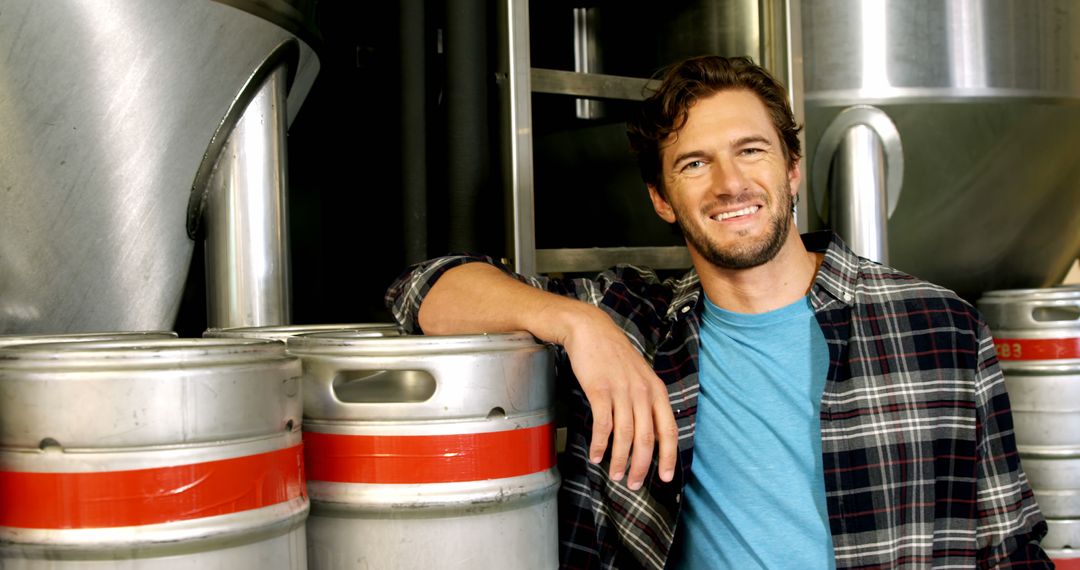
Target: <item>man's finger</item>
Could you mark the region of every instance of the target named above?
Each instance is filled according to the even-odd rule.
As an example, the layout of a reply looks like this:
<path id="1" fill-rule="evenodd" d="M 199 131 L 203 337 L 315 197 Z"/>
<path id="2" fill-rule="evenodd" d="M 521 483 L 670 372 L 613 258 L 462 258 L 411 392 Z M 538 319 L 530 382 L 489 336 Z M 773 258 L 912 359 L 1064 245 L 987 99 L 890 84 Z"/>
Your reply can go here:
<path id="1" fill-rule="evenodd" d="M 658 465 L 659 475 L 662 481 L 669 482 L 673 479 L 678 449 L 678 428 L 666 390 L 659 386 L 653 399 L 653 417 L 659 450 L 658 457 Z"/>
<path id="2" fill-rule="evenodd" d="M 613 418 L 614 422 L 609 473 L 611 479 L 617 481 L 622 479 L 625 473 L 631 446 L 634 436 L 634 415 L 631 403 L 628 396 L 624 393 L 613 394 Z"/>
<path id="3" fill-rule="evenodd" d="M 635 387 L 634 415 L 635 417 L 633 450 L 628 481 L 628 486 L 633 490 L 639 490 L 650 467 L 655 439 L 653 423 L 653 411 L 648 397 L 651 391 L 646 387 L 642 388 Z"/>
<path id="4" fill-rule="evenodd" d="M 595 464 L 600 463 L 603 459 L 613 424 L 610 394 L 605 390 L 593 393 L 589 398 L 593 418 L 592 436 L 589 453 L 590 461 Z"/>

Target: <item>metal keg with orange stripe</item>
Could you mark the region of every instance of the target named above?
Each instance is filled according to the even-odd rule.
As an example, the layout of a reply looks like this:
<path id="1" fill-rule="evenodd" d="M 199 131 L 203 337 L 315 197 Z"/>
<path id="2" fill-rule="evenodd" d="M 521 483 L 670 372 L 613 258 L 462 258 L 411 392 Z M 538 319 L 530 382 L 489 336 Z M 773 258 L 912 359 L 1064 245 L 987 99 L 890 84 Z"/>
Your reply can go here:
<path id="1" fill-rule="evenodd" d="M 11 345 L 0 352 L 0 567 L 25 569 L 110 568 L 162 569 L 183 568 L 243 568 L 306 569 L 304 523 L 309 506 L 304 487 L 301 434 L 300 362 L 286 355 L 283 343 L 253 340 L 175 338 Z"/>
<path id="2" fill-rule="evenodd" d="M 556 492 L 560 481 L 555 465 L 553 417 L 553 366 L 551 349 L 524 333 L 440 337 L 412 336 L 373 338 L 345 332 L 295 336 L 288 340 L 289 352 L 303 359 L 305 414 L 304 443 L 312 513 L 308 523 L 309 565 L 319 570 L 357 567 L 361 562 L 371 568 L 479 569 L 488 568 L 557 568 Z"/>
<path id="3" fill-rule="evenodd" d="M 1048 521 L 1049 531 L 1042 544 L 1060 565 L 1080 558 L 1080 287 L 1063 286 L 1050 288 L 992 291 L 985 294 L 977 304 L 991 329 L 1010 399 L 1017 442 L 1023 466 L 1041 509 Z"/>

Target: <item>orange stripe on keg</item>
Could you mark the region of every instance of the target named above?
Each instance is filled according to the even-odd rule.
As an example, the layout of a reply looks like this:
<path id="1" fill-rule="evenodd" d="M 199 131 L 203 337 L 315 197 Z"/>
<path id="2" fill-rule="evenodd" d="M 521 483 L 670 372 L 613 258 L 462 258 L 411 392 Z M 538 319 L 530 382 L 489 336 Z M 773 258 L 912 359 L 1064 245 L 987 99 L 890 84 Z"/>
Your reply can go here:
<path id="1" fill-rule="evenodd" d="M 1080 558 L 1070 558 L 1066 559 L 1058 558 L 1052 558 L 1053 561 L 1057 570 L 1080 570 Z"/>
<path id="2" fill-rule="evenodd" d="M 443 435 L 400 436 L 343 435 L 304 431 L 306 468 L 309 481 L 385 484 L 418 484 L 475 481 L 521 476 L 548 470 L 555 464 L 552 424 L 545 424 L 537 427 L 495 432 Z"/>
<path id="3" fill-rule="evenodd" d="M 1035 339 L 1016 339 L 994 338 L 995 347 L 999 360 L 1038 360 L 1071 359 L 1080 358 L 1080 336 L 1071 338 Z"/>
<path id="4" fill-rule="evenodd" d="M 278 504 L 305 495 L 302 444 L 288 448 L 254 455 L 200 463 L 148 469 L 104 472 L 56 473 L 0 471 L 0 526 L 42 529 L 72 529 L 135 526 L 186 520 L 229 514 Z"/>

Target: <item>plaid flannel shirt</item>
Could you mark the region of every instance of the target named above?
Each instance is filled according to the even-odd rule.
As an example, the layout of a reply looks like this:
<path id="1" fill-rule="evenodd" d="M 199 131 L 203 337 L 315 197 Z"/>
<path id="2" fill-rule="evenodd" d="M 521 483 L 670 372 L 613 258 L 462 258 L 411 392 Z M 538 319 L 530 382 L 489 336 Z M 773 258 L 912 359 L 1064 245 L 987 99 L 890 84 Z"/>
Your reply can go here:
<path id="1" fill-rule="evenodd" d="M 810 291 L 811 303 L 829 346 L 830 366 L 820 408 L 824 474 L 828 515 L 837 568 L 1052 568 L 1039 543 L 1047 528 L 1020 465 L 1006 390 L 988 329 L 973 307 L 947 290 L 854 255 L 836 236 L 822 232 L 803 236 L 809 250 L 826 252 Z M 563 479 L 559 497 L 560 557 L 564 568 L 663 568 L 667 563 L 679 516 L 682 488 L 690 470 L 698 390 L 698 356 L 702 289 L 695 271 L 663 282 L 650 270 L 621 265 L 590 280 L 520 276 L 486 257 L 456 256 L 434 260 L 412 267 L 387 290 L 387 305 L 405 329 L 418 333 L 417 314 L 423 298 L 440 275 L 452 267 L 477 260 L 494 264 L 525 283 L 601 307 L 619 324 L 666 384 L 679 429 L 678 467 L 673 483 L 659 481 L 655 462 L 639 492 L 606 478 L 607 460 L 596 466 L 587 461 L 592 414 L 561 350 L 558 367 L 560 397 L 567 407 L 567 446 L 558 463 Z M 780 542 L 784 537 L 762 537 Z"/>

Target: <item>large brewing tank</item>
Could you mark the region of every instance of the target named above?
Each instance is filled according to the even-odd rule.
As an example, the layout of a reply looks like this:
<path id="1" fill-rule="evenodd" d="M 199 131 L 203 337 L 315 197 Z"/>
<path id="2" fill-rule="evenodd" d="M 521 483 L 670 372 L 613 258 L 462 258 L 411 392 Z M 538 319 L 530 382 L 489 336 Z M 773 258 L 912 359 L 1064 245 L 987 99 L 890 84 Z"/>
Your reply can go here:
<path id="1" fill-rule="evenodd" d="M 1043 287 L 1058 283 L 1080 251 L 1080 165 L 1075 156 L 1080 134 L 1080 4 L 1067 0 L 819 0 L 802 3 L 807 159 L 810 199 L 811 227 L 858 225 L 844 218 L 854 201 L 892 211 L 887 223 L 888 264 L 953 289 L 972 302 L 985 290 Z M 885 183 L 884 195 L 866 199 L 871 186 L 865 178 L 854 182 L 855 196 L 838 198 L 828 190 L 857 169 L 876 164 Z"/>
<path id="2" fill-rule="evenodd" d="M 20 333 L 172 329 L 195 244 L 192 238 L 204 204 L 233 196 L 207 188 L 239 184 L 279 191 L 265 195 L 278 220 L 255 227 L 273 240 L 283 226 L 280 199 L 284 176 L 284 126 L 294 118 L 318 71 L 310 16 L 312 0 L 251 0 L 162 2 L 155 0 L 0 0 L 0 158 L 0 333 Z M 283 285 L 247 287 L 256 296 L 269 290 L 287 298 L 287 260 L 264 271 Z M 248 169 L 235 166 L 256 150 L 264 165 Z M 260 106 L 249 126 L 240 128 L 250 107 Z M 218 321 L 216 327 L 272 323 Z M 236 250 L 235 234 L 218 242 Z M 207 226 L 233 228 L 208 219 Z M 208 265 L 217 252 L 207 250 Z M 283 246 L 274 243 L 280 261 Z"/>

